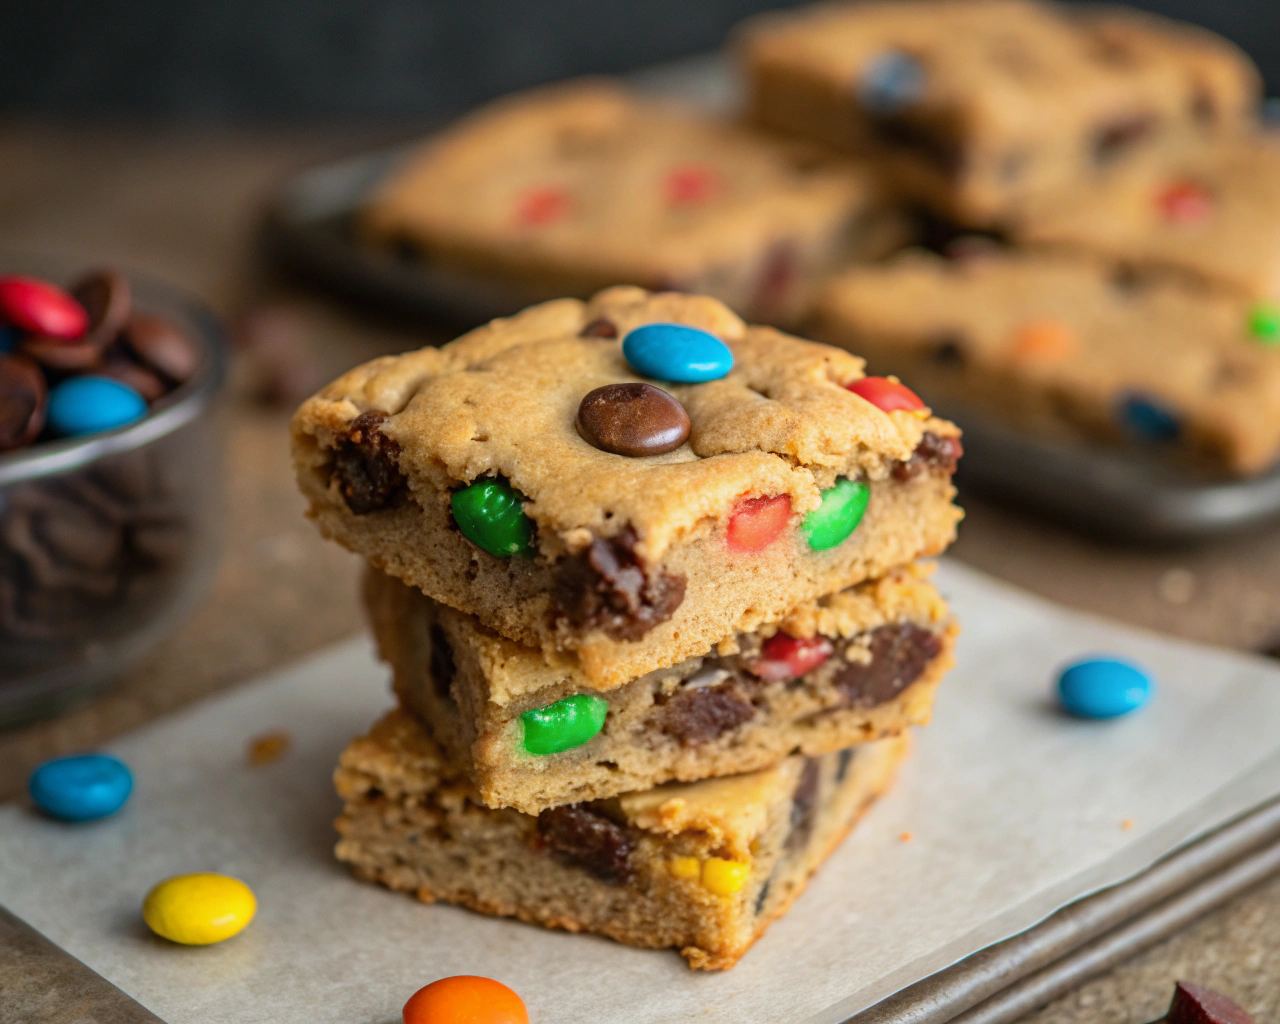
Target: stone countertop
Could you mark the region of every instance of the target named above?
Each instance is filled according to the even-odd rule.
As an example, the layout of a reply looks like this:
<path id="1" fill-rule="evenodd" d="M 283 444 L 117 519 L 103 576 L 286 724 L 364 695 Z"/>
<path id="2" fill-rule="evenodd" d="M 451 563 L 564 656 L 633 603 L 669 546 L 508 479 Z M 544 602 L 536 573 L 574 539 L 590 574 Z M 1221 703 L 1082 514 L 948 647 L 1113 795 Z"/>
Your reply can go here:
<path id="1" fill-rule="evenodd" d="M 241 334 L 264 331 L 288 337 L 322 379 L 376 354 L 415 347 L 433 336 L 428 329 L 410 332 L 374 322 L 275 279 L 256 257 L 254 238 L 261 205 L 272 186 L 299 168 L 387 140 L 403 130 L 215 130 L 157 133 L 135 126 L 94 127 L 0 122 L 0 249 L 65 254 L 87 265 L 112 264 L 153 273 L 201 296 Z M 226 518 L 223 558 L 209 598 L 185 624 L 115 690 L 54 720 L 0 735 L 0 799 L 17 795 L 30 768 L 45 757 L 93 746 L 180 706 L 361 630 L 355 557 L 322 540 L 302 516 L 288 461 L 287 411 L 257 399 L 262 382 L 248 357 L 240 357 L 224 407 Z M 971 565 L 1064 604 L 1202 641 L 1257 651 L 1280 648 L 1280 530 L 1274 529 L 1195 549 L 1139 550 L 1100 544 L 962 493 L 968 515 L 952 554 Z M 1036 1024 L 1144 1024 L 1164 1012 L 1176 978 L 1222 988 L 1265 1021 L 1280 1019 L 1280 884 L 1276 880 L 1028 1018 Z"/>

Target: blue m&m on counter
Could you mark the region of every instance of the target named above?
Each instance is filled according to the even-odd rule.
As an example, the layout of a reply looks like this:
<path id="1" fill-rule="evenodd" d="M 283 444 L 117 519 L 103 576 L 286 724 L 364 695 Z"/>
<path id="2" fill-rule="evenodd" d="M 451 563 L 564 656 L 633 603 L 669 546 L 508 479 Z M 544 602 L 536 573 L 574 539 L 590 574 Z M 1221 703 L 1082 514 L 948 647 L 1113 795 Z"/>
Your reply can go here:
<path id="1" fill-rule="evenodd" d="M 622 351 L 627 363 L 640 374 L 659 380 L 677 383 L 701 383 L 720 379 L 727 375 L 733 366 L 733 355 L 727 345 L 714 335 L 701 329 L 675 323 L 654 323 L 644 325 L 629 332 L 623 340 Z"/>
<path id="2" fill-rule="evenodd" d="M 59 436 L 68 437 L 102 432 L 127 425 L 143 418 L 148 408 L 145 399 L 134 389 L 118 381 L 98 376 L 81 376 L 64 380 L 51 390 L 48 401 L 47 418 L 50 429 Z"/>
<path id="3" fill-rule="evenodd" d="M 50 816 L 66 821 L 79 822 L 94 820 L 108 816 L 119 810 L 127 800 L 133 788 L 132 774 L 123 762 L 110 755 L 94 753 L 59 758 L 40 765 L 31 775 L 28 784 L 29 793 L 36 806 Z"/>
<path id="4" fill-rule="evenodd" d="M 1121 660 L 1109 658 L 1092 658 L 1078 661 L 1066 667 L 1057 678 L 1057 693 L 1061 705 L 1066 712 L 1076 717 L 1098 720 L 1112 719 L 1131 713 L 1148 703 L 1152 690 L 1152 681 L 1147 673 L 1135 665 Z"/>

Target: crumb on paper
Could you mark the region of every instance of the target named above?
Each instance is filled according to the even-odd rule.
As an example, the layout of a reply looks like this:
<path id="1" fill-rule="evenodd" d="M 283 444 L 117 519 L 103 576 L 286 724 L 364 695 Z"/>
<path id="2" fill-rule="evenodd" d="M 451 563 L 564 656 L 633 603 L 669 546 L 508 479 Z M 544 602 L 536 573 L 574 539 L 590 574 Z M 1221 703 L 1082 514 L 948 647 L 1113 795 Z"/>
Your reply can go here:
<path id="1" fill-rule="evenodd" d="M 292 736 L 285 730 L 274 730 L 252 738 L 247 745 L 247 759 L 250 767 L 261 767 L 277 761 L 287 753 L 292 744 Z"/>
<path id="2" fill-rule="evenodd" d="M 1133 829 L 1135 824 L 1134 820 L 1130 818 L 1126 818 L 1121 823 L 1121 828 L 1127 831 Z"/>
<path id="3" fill-rule="evenodd" d="M 904 843 L 911 842 L 914 837 L 912 832 L 908 831 L 903 831 L 899 836 L 899 840 Z"/>

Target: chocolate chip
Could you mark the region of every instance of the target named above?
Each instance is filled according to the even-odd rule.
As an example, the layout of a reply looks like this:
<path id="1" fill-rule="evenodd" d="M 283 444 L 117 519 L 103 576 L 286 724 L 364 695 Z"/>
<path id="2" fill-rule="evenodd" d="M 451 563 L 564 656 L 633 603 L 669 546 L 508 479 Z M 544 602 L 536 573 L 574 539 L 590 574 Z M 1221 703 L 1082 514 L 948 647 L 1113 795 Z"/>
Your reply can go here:
<path id="1" fill-rule="evenodd" d="M 843 783 L 846 777 L 850 766 L 854 757 L 854 752 L 852 748 L 847 748 L 839 752 L 835 777 L 836 784 Z"/>
<path id="2" fill-rule="evenodd" d="M 86 275 L 70 289 L 70 293 L 85 309 L 89 317 L 89 326 L 83 340 L 101 351 L 114 341 L 128 322 L 132 308 L 131 284 L 125 276 L 114 270 L 101 270 Z"/>
<path id="3" fill-rule="evenodd" d="M 603 386 L 590 392 L 581 400 L 575 425 L 584 440 L 603 451 L 630 457 L 641 457 L 666 453 L 679 447 L 688 439 L 691 424 L 688 414 L 679 401 L 661 389 L 645 383 L 629 382 Z"/>
<path id="4" fill-rule="evenodd" d="M 144 365 L 175 384 L 180 384 L 191 378 L 198 368 L 200 356 L 196 344 L 173 324 L 165 318 L 140 313 L 130 317 L 123 336 L 126 345 Z"/>
<path id="5" fill-rule="evenodd" d="M 948 120 L 914 113 L 890 117 L 875 122 L 875 131 L 884 142 L 907 149 L 933 165 L 948 180 L 958 180 L 966 165 L 967 155 L 962 138 L 957 133 L 957 125 Z"/>
<path id="6" fill-rule="evenodd" d="M 653 627 L 669 619 L 684 597 L 686 582 L 684 577 L 663 573 L 651 579 L 634 551 L 638 537 L 630 526 L 611 538 L 595 537 L 588 548 L 562 562 L 554 588 L 554 597 L 561 614 L 574 629 L 583 632 L 599 629 L 615 640 L 639 640 Z"/>
<path id="7" fill-rule="evenodd" d="M 1093 133 L 1090 145 L 1093 161 L 1100 165 L 1110 163 L 1126 150 L 1147 136 L 1155 128 L 1156 120 L 1152 114 L 1140 114 L 1126 116 L 1099 126 Z"/>
<path id="8" fill-rule="evenodd" d="M 771 886 L 771 881 L 767 878 L 757 897 L 755 904 L 755 915 L 760 916 L 763 912 Z"/>
<path id="9" fill-rule="evenodd" d="M 22 355 L 2 355 L 0 359 L 0 451 L 15 448 L 29 443 L 38 436 L 44 425 L 47 391 L 44 376 L 34 362 Z"/>
<path id="10" fill-rule="evenodd" d="M 1253 1017 L 1227 996 L 1208 988 L 1190 983 L 1177 982 L 1169 1012 L 1165 1020 L 1166 1024 L 1255 1024 Z"/>
<path id="11" fill-rule="evenodd" d="M 754 717 L 756 713 L 756 707 L 740 688 L 731 682 L 720 685 L 678 689 L 662 704 L 659 715 L 662 731 L 676 738 L 685 746 L 692 746 L 715 739 Z"/>
<path id="12" fill-rule="evenodd" d="M 945 475 L 953 474 L 963 453 L 963 448 L 959 437 L 939 435 L 931 431 L 926 431 L 909 460 L 898 463 L 893 470 L 894 479 L 904 483 L 924 471 L 938 471 Z"/>
<path id="13" fill-rule="evenodd" d="M 406 481 L 397 464 L 400 448 L 398 443 L 382 434 L 378 427 L 389 417 L 385 411 L 371 410 L 358 415 L 349 425 L 346 436 L 335 449 L 331 471 L 350 510 L 359 516 L 393 506 L 403 500 L 407 492 Z"/>
<path id="14" fill-rule="evenodd" d="M 787 839 L 787 846 L 793 848 L 806 845 L 811 838 L 816 814 L 816 806 L 820 781 L 820 771 L 818 761 L 813 758 L 807 758 L 794 792 L 791 810 L 791 830 Z"/>
<path id="15" fill-rule="evenodd" d="M 442 626 L 438 623 L 432 623 L 430 627 L 431 647 L 429 661 L 429 669 L 434 690 L 440 699 L 449 702 L 453 701 L 451 685 L 456 673 L 456 667 L 451 644 Z"/>
<path id="16" fill-rule="evenodd" d="M 548 847 L 569 863 L 583 868 L 600 880 L 612 884 L 624 882 L 631 873 L 629 859 L 635 843 L 634 833 L 586 804 L 578 803 L 542 810 L 537 819 L 537 832 Z"/>
<path id="17" fill-rule="evenodd" d="M 618 337 L 618 328 L 610 319 L 599 317 L 588 322 L 580 331 L 580 336 L 586 338 L 612 339 Z"/>
<path id="18" fill-rule="evenodd" d="M 831 683 L 841 694 L 846 707 L 874 707 L 894 698 L 919 678 L 931 660 L 942 651 L 941 639 L 931 631 L 911 623 L 883 625 L 871 632 L 869 648 L 870 659 L 865 662 L 849 662 L 837 671 Z"/>

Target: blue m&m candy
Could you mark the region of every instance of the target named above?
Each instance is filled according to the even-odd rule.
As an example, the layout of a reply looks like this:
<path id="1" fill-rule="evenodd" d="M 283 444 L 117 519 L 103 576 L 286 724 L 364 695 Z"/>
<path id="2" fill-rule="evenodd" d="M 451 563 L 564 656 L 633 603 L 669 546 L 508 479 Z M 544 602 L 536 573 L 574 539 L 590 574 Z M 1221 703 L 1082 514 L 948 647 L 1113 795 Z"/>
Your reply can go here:
<path id="1" fill-rule="evenodd" d="M 53 817 L 68 821 L 89 821 L 113 814 L 123 806 L 132 791 L 133 779 L 127 766 L 117 758 L 103 754 L 85 754 L 51 760 L 38 767 L 30 776 L 28 787 L 33 802 L 43 811 Z"/>
<path id="2" fill-rule="evenodd" d="M 733 353 L 718 337 L 700 329 L 675 323 L 654 323 L 641 326 L 629 332 L 623 340 L 622 352 L 629 365 L 640 374 L 659 380 L 680 383 L 700 383 L 720 379 L 727 375 L 733 365 Z"/>
<path id="3" fill-rule="evenodd" d="M 59 436 L 78 436 L 110 430 L 132 423 L 144 417 L 147 412 L 147 403 L 137 391 L 115 380 L 96 376 L 81 376 L 65 380 L 51 390 L 48 401 L 47 421 L 51 430 Z"/>
<path id="4" fill-rule="evenodd" d="M 1176 414 L 1156 400 L 1146 395 L 1131 393 L 1121 399 L 1119 411 L 1122 424 L 1129 434 L 1141 440 L 1161 442 L 1170 442 L 1176 440 L 1181 432 L 1180 422 Z"/>
<path id="5" fill-rule="evenodd" d="M 1127 714 L 1143 706 L 1149 699 L 1152 687 L 1151 679 L 1143 670 L 1129 663 L 1113 659 L 1099 658 L 1079 661 L 1065 668 L 1058 678 L 1057 689 L 1061 706 L 1070 714 L 1077 717 L 1093 719 L 1111 719 Z"/>
<path id="6" fill-rule="evenodd" d="M 857 84 L 857 97 L 862 106 L 870 113 L 878 117 L 886 117 L 898 113 L 919 101 L 925 92 L 926 78 L 924 68 L 918 59 L 902 51 L 892 50 L 877 55 L 863 69 Z"/>

